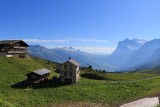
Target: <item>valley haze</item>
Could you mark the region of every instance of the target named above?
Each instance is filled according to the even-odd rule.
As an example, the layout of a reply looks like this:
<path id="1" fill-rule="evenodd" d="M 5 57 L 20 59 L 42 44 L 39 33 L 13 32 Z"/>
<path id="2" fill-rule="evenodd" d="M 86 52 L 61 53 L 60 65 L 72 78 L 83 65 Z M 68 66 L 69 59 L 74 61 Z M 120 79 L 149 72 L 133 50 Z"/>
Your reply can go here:
<path id="1" fill-rule="evenodd" d="M 55 62 L 59 62 L 61 63 L 68 59 L 70 57 L 75 59 L 81 63 L 81 67 L 82 66 L 92 65 L 94 69 L 97 69 L 109 71 L 132 71 L 145 68 L 145 69 L 159 66 L 158 60 L 159 62 L 160 60 L 160 58 L 158 54 L 156 53 L 160 52 L 160 39 L 154 39 L 149 41 L 141 39 L 133 39 L 131 40 L 127 38 L 128 39 L 123 40 L 118 42 L 117 48 L 110 54 L 106 55 L 99 55 L 93 54 L 76 49 L 72 47 L 63 47 L 59 48 L 59 47 L 51 49 L 47 48 L 43 46 L 37 45 L 31 45 L 29 49 L 31 53 L 31 55 L 36 56 L 50 60 Z M 147 64 L 151 63 L 150 66 L 147 66 Z"/>

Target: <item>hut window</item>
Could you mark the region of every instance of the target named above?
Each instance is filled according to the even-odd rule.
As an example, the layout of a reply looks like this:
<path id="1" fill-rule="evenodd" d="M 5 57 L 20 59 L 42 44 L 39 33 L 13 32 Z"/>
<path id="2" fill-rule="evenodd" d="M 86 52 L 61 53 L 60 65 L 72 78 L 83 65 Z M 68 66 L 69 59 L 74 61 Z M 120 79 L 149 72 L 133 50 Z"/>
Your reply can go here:
<path id="1" fill-rule="evenodd" d="M 36 79 L 36 75 L 31 75 L 32 80 L 33 79 Z"/>
<path id="2" fill-rule="evenodd" d="M 72 72 L 70 72 L 70 76 L 72 76 Z"/>
<path id="3" fill-rule="evenodd" d="M 5 49 L 0 49 L 3 51 L 5 51 Z"/>
<path id="4" fill-rule="evenodd" d="M 72 65 L 69 65 L 69 69 L 72 69 Z"/>
<path id="5" fill-rule="evenodd" d="M 67 65 L 64 65 L 64 69 L 67 69 Z"/>
<path id="6" fill-rule="evenodd" d="M 64 75 L 65 76 L 67 76 L 67 72 L 65 70 Z"/>

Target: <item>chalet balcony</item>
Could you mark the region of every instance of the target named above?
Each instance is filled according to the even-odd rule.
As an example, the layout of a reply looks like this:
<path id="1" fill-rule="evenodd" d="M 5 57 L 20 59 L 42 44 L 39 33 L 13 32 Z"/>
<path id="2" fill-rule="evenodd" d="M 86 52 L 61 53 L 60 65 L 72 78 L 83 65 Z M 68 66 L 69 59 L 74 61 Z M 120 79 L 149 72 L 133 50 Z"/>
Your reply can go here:
<path id="1" fill-rule="evenodd" d="M 30 53 L 26 50 L 20 51 L 15 51 L 11 50 L 13 51 L 8 51 L 8 53 L 13 54 L 19 54 L 20 53 L 25 54 Z"/>
<path id="2" fill-rule="evenodd" d="M 27 49 L 27 47 L 25 47 L 15 46 L 12 48 L 17 49 Z"/>

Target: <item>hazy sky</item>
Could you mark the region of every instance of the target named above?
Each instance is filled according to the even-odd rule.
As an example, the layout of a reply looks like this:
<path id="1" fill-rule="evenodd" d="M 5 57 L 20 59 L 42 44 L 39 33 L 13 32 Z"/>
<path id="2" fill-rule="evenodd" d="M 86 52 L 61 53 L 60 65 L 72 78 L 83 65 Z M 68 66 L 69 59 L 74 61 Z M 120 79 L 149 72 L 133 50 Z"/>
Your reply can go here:
<path id="1" fill-rule="evenodd" d="M 115 49 L 118 42 L 126 38 L 130 38 L 131 39 L 136 38 L 149 40 L 160 37 L 160 0 L 0 0 L 0 39 L 22 39 L 26 41 L 30 44 L 38 44 L 52 48 L 57 47 L 69 46 L 90 52 L 100 52 L 105 53 L 113 51 Z"/>

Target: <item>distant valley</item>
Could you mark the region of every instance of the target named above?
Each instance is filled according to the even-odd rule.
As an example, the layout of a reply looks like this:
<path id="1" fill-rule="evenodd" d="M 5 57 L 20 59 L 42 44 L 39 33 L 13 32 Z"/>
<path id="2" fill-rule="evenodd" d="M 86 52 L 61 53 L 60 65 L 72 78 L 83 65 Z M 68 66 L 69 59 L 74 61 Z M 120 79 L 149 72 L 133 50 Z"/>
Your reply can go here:
<path id="1" fill-rule="evenodd" d="M 109 71 L 132 71 L 140 69 L 144 69 L 158 67 L 160 66 L 160 39 L 156 39 L 149 41 L 137 39 L 130 40 L 128 38 L 124 40 L 119 42 L 116 49 L 112 54 L 108 55 L 96 55 L 78 50 L 71 47 L 58 48 L 50 49 L 47 48 L 39 45 L 31 45 L 29 49 L 32 56 L 36 56 L 47 59 L 52 61 L 61 63 L 65 61 L 70 57 L 77 60 L 81 65 L 82 66 L 93 65 L 91 66 L 95 69 L 99 69 Z"/>
<path id="2" fill-rule="evenodd" d="M 38 45 L 31 45 L 29 49 L 30 50 L 30 54 L 33 56 L 37 56 L 45 59 L 50 60 L 54 62 L 57 62 L 62 63 L 66 61 L 69 57 L 74 59 L 78 61 L 81 65 L 82 66 L 86 66 L 93 65 L 91 66 L 95 69 L 100 69 L 112 71 L 116 70 L 116 67 L 113 66 L 106 63 L 106 61 L 108 57 L 108 55 L 95 55 L 85 52 L 78 50 L 75 49 L 71 47 L 67 48 L 68 47 L 60 48 L 48 49 L 48 48 Z"/>

